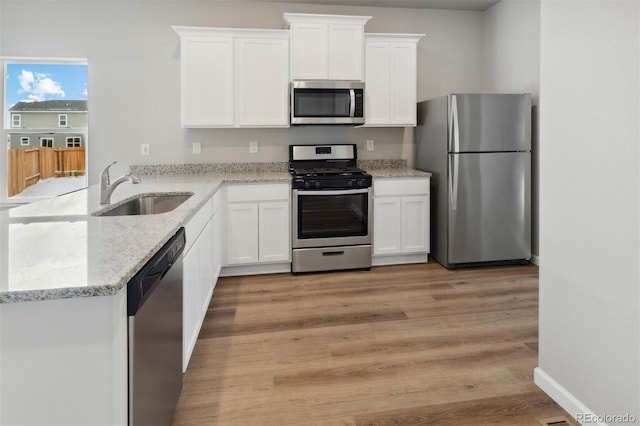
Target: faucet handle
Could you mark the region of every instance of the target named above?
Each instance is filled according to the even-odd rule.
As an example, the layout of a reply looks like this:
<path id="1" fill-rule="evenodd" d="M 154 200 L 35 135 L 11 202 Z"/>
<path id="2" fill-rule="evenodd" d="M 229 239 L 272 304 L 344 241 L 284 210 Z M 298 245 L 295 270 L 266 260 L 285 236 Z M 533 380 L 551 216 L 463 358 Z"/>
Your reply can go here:
<path id="1" fill-rule="evenodd" d="M 109 172 L 109 168 L 113 165 L 117 163 L 117 161 L 114 161 L 108 165 L 103 169 L 101 177 L 103 184 L 110 185 L 110 179 Z"/>

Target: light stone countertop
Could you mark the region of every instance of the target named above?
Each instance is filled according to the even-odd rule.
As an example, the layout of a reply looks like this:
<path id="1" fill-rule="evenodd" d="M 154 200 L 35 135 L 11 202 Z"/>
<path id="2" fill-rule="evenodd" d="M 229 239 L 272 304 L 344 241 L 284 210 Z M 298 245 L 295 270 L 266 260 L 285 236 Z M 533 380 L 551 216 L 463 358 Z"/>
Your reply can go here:
<path id="1" fill-rule="evenodd" d="M 424 178 L 433 176 L 431 173 L 404 167 L 405 168 L 391 168 L 367 169 L 367 172 L 371 174 L 375 178 L 408 178 L 419 177 Z"/>
<path id="2" fill-rule="evenodd" d="M 95 185 L 84 190 L 18 207 L 0 212 L 0 303 L 25 302 L 82 297 L 114 295 L 120 291 L 133 276 L 201 207 L 224 183 L 289 182 L 291 177 L 285 172 L 230 172 L 210 174 L 162 176 L 141 176 L 142 182 L 136 185 L 126 182 L 117 187 L 112 196 L 112 205 L 141 193 L 190 192 L 195 194 L 173 211 L 161 214 L 140 216 L 95 217 L 91 214 L 106 207 L 99 204 L 99 186 Z"/>
<path id="3" fill-rule="evenodd" d="M 114 191 L 111 202 L 115 205 L 137 194 L 176 192 L 194 192 L 193 196 L 173 211 L 156 215 L 134 216 L 97 217 L 91 214 L 106 207 L 99 204 L 99 186 L 95 185 L 77 192 L 5 210 L 0 212 L 0 303 L 27 302 L 70 298 L 113 295 L 119 292 L 133 276 L 204 204 L 225 183 L 291 182 L 289 173 L 277 167 L 273 170 L 255 169 L 251 171 L 233 170 L 187 173 L 142 175 L 140 184 L 123 183 Z M 371 167 L 366 170 L 376 178 L 428 177 L 432 174 L 403 167 Z"/>

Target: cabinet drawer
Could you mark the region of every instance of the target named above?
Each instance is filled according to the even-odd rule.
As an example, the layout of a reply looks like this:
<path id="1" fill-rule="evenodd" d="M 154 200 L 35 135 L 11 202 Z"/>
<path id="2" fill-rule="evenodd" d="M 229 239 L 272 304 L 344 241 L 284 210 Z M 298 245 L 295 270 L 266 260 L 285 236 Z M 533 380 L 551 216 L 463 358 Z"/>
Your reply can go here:
<path id="1" fill-rule="evenodd" d="M 373 185 L 374 191 L 374 196 L 388 196 L 411 195 L 429 195 L 429 178 L 399 178 L 397 179 L 374 179 Z"/>
<path id="2" fill-rule="evenodd" d="M 213 199 L 209 199 L 189 221 L 185 226 L 186 236 L 185 255 L 191 246 L 198 237 L 210 219 L 213 213 Z"/>
<path id="3" fill-rule="evenodd" d="M 253 202 L 279 200 L 288 200 L 290 197 L 290 188 L 288 183 L 283 183 L 281 184 L 244 184 L 227 186 L 226 191 L 227 202 L 245 202 L 249 201 Z"/>

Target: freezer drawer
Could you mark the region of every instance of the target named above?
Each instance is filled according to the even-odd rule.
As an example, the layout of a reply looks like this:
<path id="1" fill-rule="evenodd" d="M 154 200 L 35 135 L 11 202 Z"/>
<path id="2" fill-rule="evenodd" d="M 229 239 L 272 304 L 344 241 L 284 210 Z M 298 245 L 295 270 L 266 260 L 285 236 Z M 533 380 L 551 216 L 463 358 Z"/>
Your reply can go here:
<path id="1" fill-rule="evenodd" d="M 531 258 L 530 181 L 530 153 L 515 153 L 449 154 L 448 205 L 448 213 L 447 256 L 449 264 L 502 261 Z"/>

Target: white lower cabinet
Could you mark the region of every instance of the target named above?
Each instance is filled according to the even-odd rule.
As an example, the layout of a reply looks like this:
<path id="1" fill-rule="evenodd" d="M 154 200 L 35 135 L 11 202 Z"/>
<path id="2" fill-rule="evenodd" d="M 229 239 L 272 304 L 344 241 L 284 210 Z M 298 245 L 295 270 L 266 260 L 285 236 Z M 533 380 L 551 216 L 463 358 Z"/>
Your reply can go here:
<path id="1" fill-rule="evenodd" d="M 221 207 L 222 191 L 220 190 L 216 192 L 213 198 L 212 237 L 212 258 L 213 284 L 214 289 L 221 271 L 222 265 L 223 245 L 222 247 L 223 233 L 223 228 L 222 224 L 223 216 Z"/>
<path id="2" fill-rule="evenodd" d="M 259 245 L 258 256 L 258 262 L 289 262 L 291 258 L 290 231 L 290 209 L 288 200 L 286 201 L 264 202 L 259 203 L 258 210 L 258 241 Z"/>
<path id="3" fill-rule="evenodd" d="M 193 218 L 186 224 L 187 242 L 183 256 L 183 371 L 186 371 L 187 366 L 196 342 L 199 332 L 210 302 L 217 277 L 215 262 L 215 254 L 216 228 L 212 218 L 213 206 L 213 200 L 209 200 Z"/>
<path id="4" fill-rule="evenodd" d="M 286 184 L 271 184 L 229 185 L 226 189 L 226 258 L 222 275 L 239 275 L 251 273 L 283 272 L 290 269 L 291 252 L 290 233 L 290 185 Z"/>
<path id="5" fill-rule="evenodd" d="M 374 179 L 374 202 L 373 265 L 379 265 L 401 263 L 425 262 L 430 248 L 429 243 L 430 200 L 429 195 L 429 178 L 409 178 L 405 179 Z"/>
<path id="6" fill-rule="evenodd" d="M 257 263 L 259 260 L 259 230 L 258 203 L 246 202 L 241 203 L 231 203 L 227 205 L 227 265 L 238 264 Z"/>

